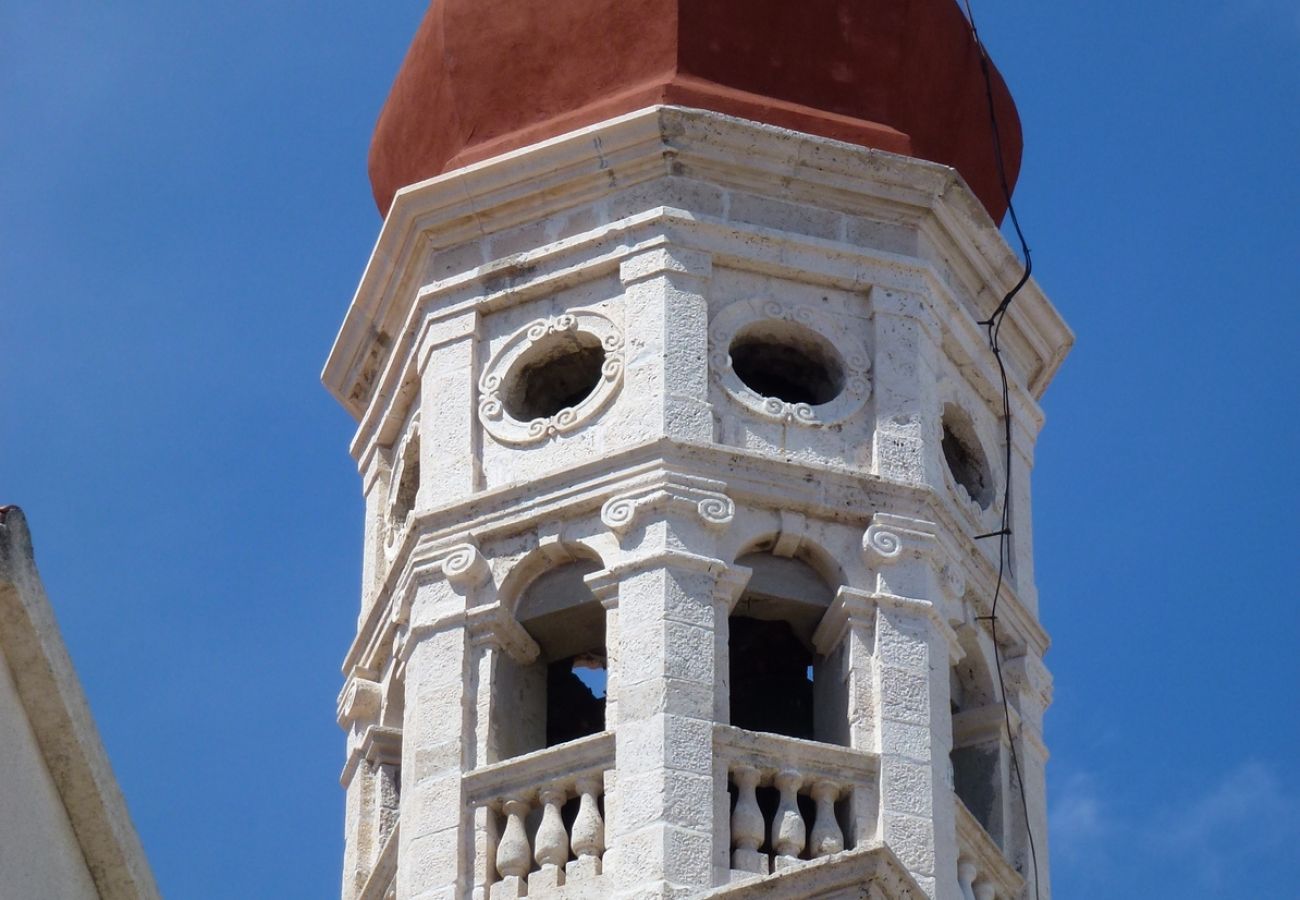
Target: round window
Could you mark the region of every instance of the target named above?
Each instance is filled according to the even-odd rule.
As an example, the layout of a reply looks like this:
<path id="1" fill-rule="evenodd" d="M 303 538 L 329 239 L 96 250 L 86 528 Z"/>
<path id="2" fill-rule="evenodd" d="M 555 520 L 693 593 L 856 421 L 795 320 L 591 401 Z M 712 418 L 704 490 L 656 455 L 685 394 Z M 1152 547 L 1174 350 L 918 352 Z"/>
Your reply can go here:
<path id="1" fill-rule="evenodd" d="M 735 336 L 729 348 L 732 369 L 744 385 L 763 398 L 774 398 L 789 404 L 820 406 L 835 400 L 843 391 L 845 382 L 844 367 L 835 349 L 817 333 L 797 323 L 785 321 L 766 321 L 746 328 Z"/>
<path id="2" fill-rule="evenodd" d="M 947 467 L 955 483 L 960 486 L 981 509 L 988 509 L 994 498 L 994 484 L 989 464 L 970 418 L 959 408 L 951 404 L 946 406 L 943 413 L 941 447 Z"/>
<path id="3" fill-rule="evenodd" d="M 575 407 L 589 396 L 601 382 L 606 352 L 597 336 L 589 332 L 568 331 L 555 333 L 531 346 L 515 363 L 506 375 L 502 399 L 507 413 L 516 419 L 525 422 L 554 416 L 564 409 Z"/>

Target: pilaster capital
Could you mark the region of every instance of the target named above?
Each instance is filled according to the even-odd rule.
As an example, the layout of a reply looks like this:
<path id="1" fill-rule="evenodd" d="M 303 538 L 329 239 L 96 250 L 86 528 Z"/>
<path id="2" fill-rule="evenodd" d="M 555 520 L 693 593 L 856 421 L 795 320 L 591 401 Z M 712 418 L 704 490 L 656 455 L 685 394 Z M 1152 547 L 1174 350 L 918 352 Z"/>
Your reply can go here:
<path id="1" fill-rule="evenodd" d="M 444 579 L 452 590 L 462 596 L 468 596 L 491 578 L 490 566 L 479 550 L 476 539 L 470 534 L 455 543 L 441 543 L 426 547 L 417 543 L 393 592 L 392 621 L 398 624 L 409 623 L 415 593 L 419 586 Z"/>
<path id="2" fill-rule="evenodd" d="M 665 274 L 684 275 L 707 280 L 712 276 L 712 255 L 670 244 L 659 244 L 623 259 L 620 265 L 620 279 L 625 287 Z"/>
<path id="3" fill-rule="evenodd" d="M 729 612 L 734 608 L 753 574 L 753 570 L 747 567 L 736 565 L 732 565 L 719 575 L 715 587 L 714 599 L 717 604 L 724 605 Z"/>
<path id="4" fill-rule="evenodd" d="M 876 596 L 871 593 L 843 585 L 838 591 L 831 605 L 812 636 L 813 645 L 819 654 L 828 655 L 836 648 L 849 628 L 855 625 L 869 629 L 874 628 L 874 617 L 876 609 Z"/>
<path id="5" fill-rule="evenodd" d="M 923 559 L 942 550 L 942 545 L 938 536 L 938 526 L 933 522 L 886 513 L 876 513 L 872 517 L 863 537 L 863 548 L 864 558 L 869 565 L 890 565 L 910 559 Z"/>
<path id="6" fill-rule="evenodd" d="M 336 719 L 340 727 L 346 730 L 354 723 L 372 720 L 377 716 L 382 706 L 383 695 L 382 684 L 353 672 L 347 679 L 337 701 L 336 710 Z"/>
<path id="7" fill-rule="evenodd" d="M 1051 704 L 1054 693 L 1053 678 L 1041 659 L 1029 652 L 1006 660 L 1003 665 L 1003 670 L 1008 686 L 1028 695 L 1040 704 L 1044 709 Z"/>
<path id="8" fill-rule="evenodd" d="M 731 567 L 723 560 L 674 548 L 657 547 L 626 558 L 610 566 L 609 575 L 620 583 L 628 578 L 647 572 L 665 569 L 697 573 L 719 579 L 723 577 Z"/>
<path id="9" fill-rule="evenodd" d="M 417 370 L 422 376 L 437 350 L 450 344 L 478 337 L 480 332 L 481 314 L 477 307 L 466 309 L 462 308 L 449 315 L 426 317 L 417 345 Z"/>
<path id="10" fill-rule="evenodd" d="M 619 594 L 618 590 L 621 579 L 619 573 L 608 570 L 603 570 L 585 575 L 583 580 L 593 595 L 602 605 L 607 610 L 617 609 L 619 604 Z"/>
<path id="11" fill-rule="evenodd" d="M 882 592 L 869 592 L 849 587 L 841 587 L 811 639 L 818 653 L 825 655 L 834 650 L 850 627 L 874 629 L 877 617 L 882 613 L 899 614 L 928 622 L 934 634 L 944 642 L 950 657 L 960 652 L 957 636 L 934 603 L 921 599 L 900 596 Z"/>
<path id="12" fill-rule="evenodd" d="M 601 511 L 601 522 L 621 538 L 633 530 L 639 520 L 651 513 L 674 513 L 696 518 L 707 528 L 718 533 L 724 532 L 735 519 L 736 504 L 725 494 L 725 483 L 680 473 L 669 472 L 656 480 L 612 497 L 605 502 Z"/>
<path id="13" fill-rule="evenodd" d="M 529 665 L 540 656 L 540 647 L 517 620 L 500 603 L 491 606 L 476 608 L 467 612 L 465 619 L 471 641 L 477 646 L 486 647 L 508 654 L 519 665 Z"/>

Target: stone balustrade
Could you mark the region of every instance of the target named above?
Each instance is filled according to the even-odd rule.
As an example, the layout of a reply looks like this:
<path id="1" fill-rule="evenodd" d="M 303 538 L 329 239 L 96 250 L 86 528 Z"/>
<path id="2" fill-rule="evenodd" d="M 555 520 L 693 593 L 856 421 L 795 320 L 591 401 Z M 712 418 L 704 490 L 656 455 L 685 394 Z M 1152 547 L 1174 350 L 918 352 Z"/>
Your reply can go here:
<path id="1" fill-rule="evenodd" d="M 463 776 L 468 804 L 486 814 L 486 842 L 480 849 L 481 858 L 476 880 L 492 900 L 513 900 L 520 897 L 599 895 L 606 840 L 603 807 L 606 773 L 613 769 L 614 737 L 606 732 L 475 770 Z"/>
<path id="2" fill-rule="evenodd" d="M 878 801 L 878 758 L 872 753 L 721 725 L 715 727 L 715 757 L 732 795 L 730 838 L 732 881 L 769 873 L 871 842 Z"/>
<path id="3" fill-rule="evenodd" d="M 963 900 L 1019 900 L 1025 887 L 1024 879 L 1005 858 L 1000 848 L 959 799 L 955 799 L 959 859 L 958 864 L 958 881 Z"/>

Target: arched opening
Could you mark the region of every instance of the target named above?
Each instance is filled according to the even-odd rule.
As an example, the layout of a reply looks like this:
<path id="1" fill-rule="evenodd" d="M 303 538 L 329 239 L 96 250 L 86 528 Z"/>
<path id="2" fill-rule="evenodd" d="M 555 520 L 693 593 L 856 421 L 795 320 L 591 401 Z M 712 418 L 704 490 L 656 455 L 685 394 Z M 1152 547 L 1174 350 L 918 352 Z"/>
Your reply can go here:
<path id="1" fill-rule="evenodd" d="M 1000 846 L 1003 842 L 1004 808 L 1008 771 L 1008 755 L 1006 751 L 1004 715 L 992 677 L 974 633 L 966 633 L 961 642 L 967 654 L 950 669 L 950 704 L 952 715 L 953 748 L 950 757 L 955 793 L 966 808 Z"/>
<path id="2" fill-rule="evenodd" d="M 831 588 L 811 566 L 800 560 L 775 556 L 769 553 L 752 553 L 738 559 L 736 564 L 752 569 L 752 577 L 729 617 L 729 655 L 730 723 L 738 728 L 848 745 L 847 692 L 840 648 L 823 657 L 813 646 L 812 636 L 835 596 Z"/>
<path id="3" fill-rule="evenodd" d="M 990 464 L 970 418 L 960 407 L 949 403 L 943 410 L 941 447 L 945 462 L 954 481 L 983 509 L 988 509 L 995 497 L 995 487 Z"/>
<path id="4" fill-rule="evenodd" d="M 582 579 L 601 567 L 595 560 L 578 560 L 548 571 L 532 581 L 522 594 L 515 616 L 541 648 L 537 660 L 524 667 L 505 657 L 499 658 L 494 672 L 494 730 L 498 758 L 507 758 L 575 740 L 605 730 L 606 651 L 605 610 Z"/>

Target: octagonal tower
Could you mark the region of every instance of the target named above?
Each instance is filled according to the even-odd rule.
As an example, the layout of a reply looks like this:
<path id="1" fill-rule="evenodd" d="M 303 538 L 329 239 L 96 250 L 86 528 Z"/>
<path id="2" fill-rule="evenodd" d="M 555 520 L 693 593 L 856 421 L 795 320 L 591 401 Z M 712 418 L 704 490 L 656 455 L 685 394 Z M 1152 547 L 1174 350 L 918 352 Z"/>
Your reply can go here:
<path id="1" fill-rule="evenodd" d="M 999 531 L 1006 478 L 1000 381 L 980 325 L 1021 271 L 993 221 L 1004 205 L 969 188 L 994 171 L 976 51 L 952 0 L 820 1 L 791 19 L 784 4 L 751 1 L 741 17 L 727 3 L 618 5 L 582 0 L 547 5 L 440 0 L 426 18 L 378 128 L 371 162 L 385 226 L 323 374 L 327 386 L 359 422 L 352 446 L 367 498 L 362 603 L 338 715 L 348 733 L 345 898 L 738 897 L 1016 898 L 1049 895 L 1042 717 L 1051 695 L 1034 584 L 1029 485 L 1042 394 L 1072 341 L 1067 327 L 1032 282 L 1013 306 L 1002 332 L 1012 403 L 1011 560 L 994 641 L 986 620 L 997 576 Z M 927 113 L 910 102 L 917 52 L 950 80 Z M 778 43 L 800 51 L 794 87 L 777 76 L 794 65 Z M 646 35 L 635 60 L 622 53 L 630 34 Z M 1001 653 L 1009 715 L 994 673 Z"/>

